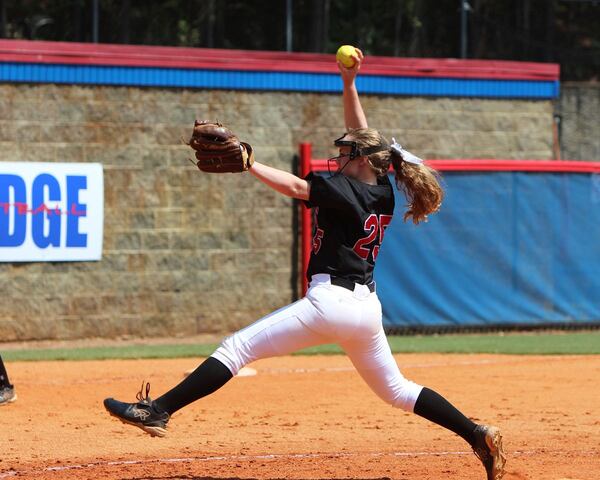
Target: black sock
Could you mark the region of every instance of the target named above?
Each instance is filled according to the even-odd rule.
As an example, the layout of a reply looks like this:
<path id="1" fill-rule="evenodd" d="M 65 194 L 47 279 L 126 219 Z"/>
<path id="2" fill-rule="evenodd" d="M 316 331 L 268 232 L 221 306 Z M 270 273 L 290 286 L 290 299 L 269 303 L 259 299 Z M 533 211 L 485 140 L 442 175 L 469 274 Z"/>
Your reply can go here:
<path id="1" fill-rule="evenodd" d="M 427 419 L 443 427 L 452 431 L 460 436 L 472 445 L 474 442 L 473 432 L 477 425 L 466 417 L 443 397 L 434 391 L 425 387 L 421 392 L 414 407 L 414 413 Z"/>
<path id="2" fill-rule="evenodd" d="M 216 391 L 229 381 L 233 376 L 229 369 L 223 363 L 212 357 L 208 357 L 204 362 L 179 384 L 154 401 L 155 406 L 160 410 L 165 411 L 171 415 L 178 410 L 195 401 Z"/>
<path id="3" fill-rule="evenodd" d="M 7 387 L 11 388 L 12 386 L 9 381 L 7 373 L 3 362 L 1 356 L 0 357 L 0 388 Z"/>

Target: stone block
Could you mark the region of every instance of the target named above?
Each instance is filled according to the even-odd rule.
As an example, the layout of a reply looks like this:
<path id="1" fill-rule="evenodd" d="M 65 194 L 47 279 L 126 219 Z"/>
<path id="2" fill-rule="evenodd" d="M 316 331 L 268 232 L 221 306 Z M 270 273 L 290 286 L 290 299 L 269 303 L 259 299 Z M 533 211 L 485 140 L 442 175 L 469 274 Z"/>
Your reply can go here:
<path id="1" fill-rule="evenodd" d="M 143 165 L 141 159 L 143 150 L 135 145 L 122 145 L 124 146 L 111 145 L 83 144 L 85 161 L 102 163 L 105 169 L 105 171 L 110 168 L 142 169 Z"/>
<path id="2" fill-rule="evenodd" d="M 249 271 L 261 271 L 284 268 L 289 266 L 290 260 L 290 254 L 289 249 L 283 249 L 277 250 L 272 248 L 270 244 L 267 244 L 268 248 L 260 249 L 256 249 L 246 252 L 240 262 L 243 266 L 243 269 Z"/>
<path id="3" fill-rule="evenodd" d="M 184 187 L 173 187 L 167 189 L 167 206 L 176 208 L 181 207 L 197 208 L 199 201 L 201 201 L 202 207 L 204 209 L 217 209 L 221 210 L 224 208 L 225 194 L 220 188 L 208 188 L 194 192 L 192 189 Z"/>
<path id="4" fill-rule="evenodd" d="M 16 161 L 20 161 L 20 149 L 18 144 L 14 143 L 13 139 L 5 141 L 6 140 L 0 140 L 0 161 L 9 161 L 13 162 Z M 0 123 L 0 138 L 2 135 L 2 127 Z"/>
<path id="5" fill-rule="evenodd" d="M 261 248 L 268 244 L 271 248 L 290 248 L 290 253 L 294 242 L 298 242 L 297 233 L 293 229 L 285 228 L 265 228 L 267 229 L 253 231 L 249 232 L 250 248 Z"/>
<path id="6" fill-rule="evenodd" d="M 187 139 L 190 135 L 190 126 L 188 125 L 175 126 L 170 124 L 157 124 L 154 126 L 155 142 L 160 145 L 176 145 L 180 144 L 182 138 Z"/>
<path id="7" fill-rule="evenodd" d="M 19 322 L 14 320 L 10 317 L 4 316 L 0 318 L 0 337 L 6 342 L 20 341 L 22 337 L 20 337 L 19 333 Z"/>
<path id="8" fill-rule="evenodd" d="M 119 232 L 115 234 L 115 250 L 140 250 L 142 246 L 142 237 L 140 232 Z"/>
<path id="9" fill-rule="evenodd" d="M 183 103 L 175 104 L 163 102 L 156 103 L 156 117 L 168 124 L 189 125 L 185 138 L 190 138 L 194 122 L 198 115 L 209 110 L 209 106 L 207 104 L 201 103 L 193 105 Z"/>
<path id="10" fill-rule="evenodd" d="M 219 289 L 218 284 L 219 279 L 222 274 L 211 270 L 186 269 L 181 271 L 173 273 L 174 285 L 174 292 L 193 292 L 199 295 L 210 295 Z"/>
<path id="11" fill-rule="evenodd" d="M 208 253 L 209 257 L 209 268 L 214 271 L 223 272 L 232 272 L 236 271 L 239 267 L 239 259 L 238 261 L 240 255 L 236 252 L 226 251 L 212 251 Z"/>
<path id="12" fill-rule="evenodd" d="M 104 124 L 96 123 L 89 129 L 94 133 L 93 142 L 103 144 L 116 145 L 120 146 L 124 145 L 128 145 L 136 142 L 132 142 L 132 137 L 130 133 L 137 130 L 127 126 L 123 126 L 122 124 Z"/>
<path id="13" fill-rule="evenodd" d="M 144 272 L 147 268 L 150 262 L 150 253 L 128 253 L 124 255 L 127 260 L 127 271 L 132 272 Z"/>
<path id="14" fill-rule="evenodd" d="M 100 312 L 104 315 L 108 317 L 118 316 L 119 315 L 130 310 L 130 300 L 128 296 L 117 293 L 109 294 L 103 294 L 97 298 Z"/>
<path id="15" fill-rule="evenodd" d="M 75 315 L 87 314 L 92 315 L 96 314 L 100 312 L 100 308 L 98 300 L 95 296 L 78 296 L 70 298 L 70 305 L 69 309 L 68 314 Z"/>
<path id="16" fill-rule="evenodd" d="M 21 317 L 14 318 L 10 317 L 4 317 L 0 319 L 0 337 L 5 341 L 18 341 L 39 340 L 56 338 L 60 338 L 56 328 L 56 323 L 53 318 L 32 317 L 25 320 Z"/>
<path id="17" fill-rule="evenodd" d="M 118 122 L 120 112 L 123 108 L 117 108 L 112 104 L 104 102 L 93 101 L 91 102 L 82 103 L 83 115 L 84 121 L 92 123 L 102 122 L 103 123 L 111 123 Z"/>
<path id="18" fill-rule="evenodd" d="M 167 147 L 170 151 L 170 156 L 167 160 L 169 166 L 186 170 L 189 174 L 199 173 L 194 169 L 194 165 L 189 161 L 194 159 L 193 153 L 188 145 L 179 143 L 175 145 L 170 145 Z M 198 180 L 205 181 L 205 175 L 198 174 L 191 177 L 194 181 Z M 182 140 L 187 141 L 185 137 Z"/>
<path id="19" fill-rule="evenodd" d="M 83 338 L 99 337 L 97 325 L 91 325 L 90 318 L 89 316 L 80 315 L 74 316 L 71 315 L 67 316 L 63 316 L 55 318 L 56 328 L 56 334 L 61 338 L 67 340 L 71 340 Z"/>
<path id="20" fill-rule="evenodd" d="M 174 252 L 175 255 L 181 258 L 183 270 L 190 270 L 191 272 L 195 272 L 204 270 L 208 270 L 210 266 L 209 261 L 209 254 L 204 251 L 198 251 L 186 252 L 183 254 L 179 252 Z"/>
<path id="21" fill-rule="evenodd" d="M 28 99 L 22 99 L 13 101 L 9 108 L 11 119 L 15 121 L 38 122 L 41 120 L 40 114 L 43 110 L 43 121 L 49 121 L 47 119 L 56 120 L 57 115 L 58 103 L 54 102 L 46 102 L 32 101 Z"/>
<path id="22" fill-rule="evenodd" d="M 76 124 L 54 123 L 38 123 L 32 125 L 32 129 L 34 130 L 37 142 L 50 143 L 68 143 L 75 139 L 80 143 L 96 143 L 98 138 L 97 129 L 98 127 L 92 124 Z"/>
<path id="23" fill-rule="evenodd" d="M 0 122 L 0 142 L 13 142 L 17 141 L 16 130 L 16 126 L 13 121 L 4 120 Z"/>
<path id="24" fill-rule="evenodd" d="M 132 187 L 134 175 L 139 171 L 134 167 L 120 166 L 117 168 L 104 168 L 104 182 L 112 188 L 119 189 L 128 189 Z"/>
<path id="25" fill-rule="evenodd" d="M 158 229 L 166 229 L 171 230 L 184 228 L 184 209 L 180 208 L 158 208 L 153 210 L 154 222 L 154 227 Z"/>
<path id="26" fill-rule="evenodd" d="M 19 117 L 19 115 L 15 108 L 15 104 L 14 100 L 5 96 L 6 90 L 0 84 L 0 121 L 4 121 L 13 120 Z"/>
<path id="27" fill-rule="evenodd" d="M 88 110 L 85 103 L 79 102 L 66 101 L 64 102 L 54 102 L 55 107 L 54 110 L 53 121 L 59 123 L 84 123 L 88 120 L 87 115 Z M 38 118 L 39 120 L 39 113 Z"/>
<path id="28" fill-rule="evenodd" d="M 186 257 L 179 252 L 174 252 L 168 251 L 164 252 L 154 252 L 149 257 L 149 261 L 146 267 L 147 271 L 177 271 L 188 267 L 185 262 Z"/>
<path id="29" fill-rule="evenodd" d="M 100 262 L 77 262 L 73 267 L 73 272 L 83 268 L 87 271 L 112 272 L 124 272 L 129 271 L 129 260 L 130 254 L 121 253 L 105 252 Z"/>
<path id="30" fill-rule="evenodd" d="M 154 314 L 158 311 L 158 302 L 157 295 L 152 291 L 135 291 L 137 292 L 132 292 L 125 296 L 128 303 L 127 308 L 127 313 L 142 315 L 142 317 Z"/>
<path id="31" fill-rule="evenodd" d="M 128 187 L 116 188 L 109 185 L 110 189 L 105 186 L 105 198 L 108 204 L 110 200 L 109 206 L 117 208 L 134 209 L 141 209 L 160 204 L 160 192 L 152 191 L 148 191 L 141 188 L 132 186 Z"/>
<path id="32" fill-rule="evenodd" d="M 128 337 L 139 338 L 145 336 L 144 324 L 145 318 L 140 315 L 134 314 L 124 314 L 119 314 L 98 316 L 97 321 L 96 319 L 98 330 L 102 333 L 102 337 L 109 338 L 119 338 Z"/>
<path id="33" fill-rule="evenodd" d="M 222 234 L 223 241 L 222 242 L 222 248 L 227 249 L 248 249 L 250 245 L 248 236 L 246 232 L 234 231 L 223 231 Z"/>
<path id="34" fill-rule="evenodd" d="M 167 314 L 155 314 L 157 315 L 146 316 L 143 321 L 143 336 L 148 337 L 154 337 L 174 336 L 176 331 L 176 320 L 174 317 Z"/>
<path id="35" fill-rule="evenodd" d="M 600 160 L 600 89 L 596 84 L 577 83 L 573 82 L 561 85 L 561 97 L 556 107 L 561 115 L 561 149 L 563 158 L 582 160 Z"/>
<path id="36" fill-rule="evenodd" d="M 56 161 L 56 144 L 49 144 L 39 143 L 35 144 L 35 148 L 32 148 L 32 144 L 25 142 L 20 142 L 17 144 L 18 150 L 18 161 L 29 162 L 52 162 Z"/>
<path id="37" fill-rule="evenodd" d="M 55 161 L 61 163 L 82 163 L 86 161 L 85 159 L 84 146 L 83 144 L 58 144 L 53 146 Z"/>
<path id="38" fill-rule="evenodd" d="M 135 230 L 142 229 L 154 229 L 156 224 L 155 213 L 153 210 L 143 209 L 141 210 L 132 210 L 129 216 L 130 220 L 130 227 Z"/>
<path id="39" fill-rule="evenodd" d="M 146 269 L 144 272 L 140 272 L 140 278 L 141 282 L 139 286 L 141 288 L 156 292 L 170 292 L 177 289 L 178 281 L 179 278 L 176 272 L 167 271 L 161 272 L 150 272 Z"/>
<path id="40" fill-rule="evenodd" d="M 217 231 L 232 231 L 246 230 L 252 228 L 260 228 L 260 226 L 257 222 L 257 218 L 261 216 L 256 212 L 243 207 L 235 208 L 236 215 L 218 214 L 210 215 L 210 219 L 205 222 L 186 222 L 187 225 L 200 225 L 205 224 L 210 221 L 209 227 Z"/>
<path id="41" fill-rule="evenodd" d="M 218 249 L 222 248 L 223 242 L 220 232 L 216 231 L 197 230 L 193 233 L 195 248 L 207 250 L 214 249 Z"/>
<path id="42" fill-rule="evenodd" d="M 113 231 L 129 229 L 130 224 L 130 214 L 132 209 L 118 201 L 118 196 L 112 194 L 108 196 L 106 195 L 107 191 L 105 186 L 105 197 L 104 220 L 104 227 L 105 231 L 113 232 Z M 109 191 L 113 192 L 115 190 L 111 189 Z"/>
<path id="43" fill-rule="evenodd" d="M 102 102 L 115 102 L 121 104 L 125 102 L 131 101 L 137 97 L 139 88 L 133 88 L 121 86 L 101 86 L 93 89 L 93 99 Z"/>
<path id="44" fill-rule="evenodd" d="M 184 250 L 195 249 L 197 246 L 197 234 L 193 232 L 188 232 L 184 231 L 182 232 L 178 232 L 170 236 L 170 248 L 179 251 Z M 220 243 L 216 239 L 216 235 L 213 233 L 211 233 L 212 237 L 210 237 L 215 239 L 215 245 L 220 246 Z"/>
<path id="45" fill-rule="evenodd" d="M 156 138 L 154 127 L 150 125 L 134 125 L 132 126 L 124 126 L 123 128 L 126 132 L 127 143 L 137 145 L 144 147 L 156 145 Z"/>
<path id="46" fill-rule="evenodd" d="M 139 147 L 139 158 L 144 169 L 151 170 L 164 167 L 170 164 L 170 158 L 172 154 L 172 149 L 168 147 L 150 146 L 142 146 Z"/>

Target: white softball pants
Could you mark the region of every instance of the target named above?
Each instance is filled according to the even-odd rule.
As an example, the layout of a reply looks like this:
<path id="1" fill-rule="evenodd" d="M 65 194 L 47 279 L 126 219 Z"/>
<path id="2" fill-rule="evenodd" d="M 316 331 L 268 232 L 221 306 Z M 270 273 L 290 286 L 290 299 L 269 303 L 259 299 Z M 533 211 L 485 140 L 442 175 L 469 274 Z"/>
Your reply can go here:
<path id="1" fill-rule="evenodd" d="M 381 304 L 375 292 L 371 293 L 366 286 L 357 284 L 354 291 L 331 284 L 330 276 L 325 273 L 313 276 L 306 296 L 298 301 L 280 309 L 226 338 L 212 356 L 227 366 L 234 376 L 245 365 L 259 359 L 288 354 L 300 349 L 327 343 L 338 343 L 350 358 L 355 368 L 369 386 L 381 399 L 395 407 L 412 412 L 422 387 L 404 378 L 393 357 L 383 329 Z"/>

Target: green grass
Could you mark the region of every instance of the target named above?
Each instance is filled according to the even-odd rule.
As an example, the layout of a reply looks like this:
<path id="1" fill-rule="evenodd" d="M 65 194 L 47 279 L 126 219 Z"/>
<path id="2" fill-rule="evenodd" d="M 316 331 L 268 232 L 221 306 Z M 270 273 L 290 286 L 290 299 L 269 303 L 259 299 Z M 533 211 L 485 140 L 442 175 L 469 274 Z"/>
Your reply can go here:
<path id="1" fill-rule="evenodd" d="M 600 354 L 600 331 L 579 332 L 487 334 L 470 335 L 394 336 L 387 337 L 394 353 L 478 353 L 519 354 Z M 1 351 L 3 358 L 8 361 L 32 361 L 126 359 L 171 358 L 206 357 L 213 352 L 218 344 L 178 345 L 138 345 L 105 347 L 38 349 L 8 350 Z M 336 345 L 324 345 L 296 352 L 300 355 L 329 354 L 339 354 L 343 351 Z"/>
<path id="2" fill-rule="evenodd" d="M 590 331 L 592 332 L 548 333 L 518 333 L 504 334 L 500 333 L 475 335 L 471 334 L 416 336 L 389 336 L 388 340 L 394 353 L 481 353 L 516 354 L 600 354 L 600 331 Z M 341 349 L 335 345 L 326 345 L 304 350 L 298 354 L 340 353 Z"/>
<path id="3" fill-rule="evenodd" d="M 1 352 L 3 359 L 10 361 L 43 361 L 66 360 L 78 361 L 83 360 L 124 359 L 176 358 L 199 357 L 205 357 L 211 354 L 218 344 L 184 345 L 139 345 L 103 347 L 69 348 L 50 348 L 38 349 L 6 350 Z"/>
<path id="4" fill-rule="evenodd" d="M 600 354 L 600 331 L 589 331 L 585 332 L 521 333 L 475 335 L 457 335 L 406 337 L 394 337 L 389 341 L 394 351 L 411 352 L 472 353 L 525 354 Z"/>

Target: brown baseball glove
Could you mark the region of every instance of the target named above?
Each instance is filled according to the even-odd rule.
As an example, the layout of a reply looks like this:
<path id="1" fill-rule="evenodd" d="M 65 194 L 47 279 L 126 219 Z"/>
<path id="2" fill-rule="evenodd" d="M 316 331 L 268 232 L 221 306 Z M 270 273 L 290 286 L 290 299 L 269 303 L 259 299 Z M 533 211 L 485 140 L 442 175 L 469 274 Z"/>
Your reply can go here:
<path id="1" fill-rule="evenodd" d="M 201 171 L 213 173 L 240 172 L 247 171 L 252 165 L 254 161 L 252 147 L 247 143 L 241 142 L 233 132 L 219 123 L 195 120 L 193 132 L 188 144 L 195 151 L 196 165 Z"/>

